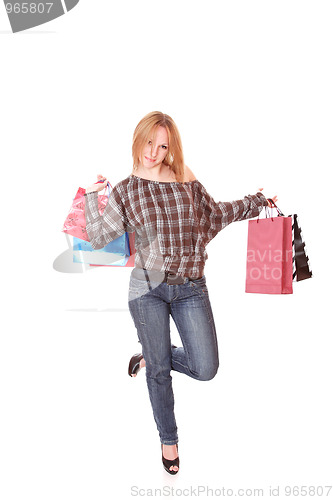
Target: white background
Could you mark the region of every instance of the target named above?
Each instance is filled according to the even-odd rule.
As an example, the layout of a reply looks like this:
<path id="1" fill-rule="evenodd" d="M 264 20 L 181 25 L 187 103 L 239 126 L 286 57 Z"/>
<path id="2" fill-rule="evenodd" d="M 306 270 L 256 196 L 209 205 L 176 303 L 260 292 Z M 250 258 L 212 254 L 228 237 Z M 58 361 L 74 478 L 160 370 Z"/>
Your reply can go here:
<path id="1" fill-rule="evenodd" d="M 332 3 L 323 1 L 226 1 L 142 0 L 82 2 L 59 19 L 25 32 L 12 34 L 4 8 L 0 10 L 1 76 L 1 250 L 2 318 L 0 364 L 1 499 L 6 500 L 31 498 L 53 500 L 129 498 L 142 487 L 141 496 L 148 493 L 148 488 L 178 487 L 178 496 L 187 496 L 186 488 L 202 486 L 213 489 L 263 488 L 268 499 L 270 487 L 280 486 L 280 498 L 284 498 L 284 486 L 332 485 L 332 398 L 331 253 L 332 87 Z M 181 133 L 186 162 L 216 201 L 231 201 L 264 187 L 265 196 L 279 195 L 278 205 L 286 214 L 298 213 L 314 275 L 313 279 L 294 284 L 294 295 L 273 296 L 244 293 L 247 222 L 233 223 L 209 244 L 206 277 L 218 334 L 221 368 L 211 382 L 199 382 L 173 371 L 176 416 L 179 433 L 180 472 L 172 478 L 163 469 L 158 435 L 149 401 L 144 369 L 135 380 L 127 375 L 128 358 L 140 348 L 126 301 L 130 269 L 99 268 L 78 275 L 55 272 L 52 262 L 68 247 L 61 228 L 78 187 L 90 185 L 101 172 L 114 184 L 131 174 L 131 138 L 137 122 L 153 109 L 172 115 Z M 173 323 L 170 332 L 175 345 L 180 341 Z"/>

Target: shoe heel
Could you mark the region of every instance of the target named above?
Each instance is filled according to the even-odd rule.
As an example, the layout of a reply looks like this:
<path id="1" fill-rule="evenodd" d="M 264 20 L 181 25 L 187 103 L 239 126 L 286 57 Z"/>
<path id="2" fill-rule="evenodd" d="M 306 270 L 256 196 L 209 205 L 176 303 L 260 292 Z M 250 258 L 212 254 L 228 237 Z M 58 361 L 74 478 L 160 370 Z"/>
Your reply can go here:
<path id="1" fill-rule="evenodd" d="M 138 353 L 134 355 L 133 355 L 129 363 L 128 372 L 129 376 L 136 375 L 140 370 L 140 362 L 143 358 L 143 354 L 142 353 Z"/>

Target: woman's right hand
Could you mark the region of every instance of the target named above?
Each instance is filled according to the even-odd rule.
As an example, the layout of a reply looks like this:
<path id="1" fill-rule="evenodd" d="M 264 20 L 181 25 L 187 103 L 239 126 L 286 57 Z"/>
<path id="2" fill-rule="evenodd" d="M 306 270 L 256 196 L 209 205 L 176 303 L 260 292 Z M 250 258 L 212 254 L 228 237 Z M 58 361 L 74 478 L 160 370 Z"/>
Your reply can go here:
<path id="1" fill-rule="evenodd" d="M 105 177 L 101 175 L 97 175 L 97 183 L 94 184 L 86 188 L 86 193 L 97 191 L 97 192 L 103 190 L 107 185 L 108 181 Z M 103 182 L 98 182 L 101 181 Z"/>

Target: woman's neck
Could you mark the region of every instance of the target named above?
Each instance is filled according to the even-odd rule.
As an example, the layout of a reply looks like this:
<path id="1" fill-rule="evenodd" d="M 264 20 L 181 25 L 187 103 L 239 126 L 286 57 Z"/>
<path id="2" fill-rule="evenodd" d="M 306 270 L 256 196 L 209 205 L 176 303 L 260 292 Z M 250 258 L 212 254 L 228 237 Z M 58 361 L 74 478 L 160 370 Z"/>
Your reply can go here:
<path id="1" fill-rule="evenodd" d="M 132 174 L 139 177 L 149 180 L 157 181 L 162 182 L 174 182 L 177 180 L 175 175 L 171 168 L 165 164 L 161 164 L 158 170 L 154 167 L 150 169 L 144 169 L 140 164 L 137 169 L 133 169 Z"/>

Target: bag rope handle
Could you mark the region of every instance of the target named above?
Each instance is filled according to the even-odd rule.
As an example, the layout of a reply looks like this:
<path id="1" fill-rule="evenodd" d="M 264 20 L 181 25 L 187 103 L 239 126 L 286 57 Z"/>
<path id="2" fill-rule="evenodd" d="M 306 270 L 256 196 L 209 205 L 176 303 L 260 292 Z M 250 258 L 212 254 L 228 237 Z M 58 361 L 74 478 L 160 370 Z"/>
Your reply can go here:
<path id="1" fill-rule="evenodd" d="M 272 216 L 273 207 L 277 210 L 278 214 L 278 216 L 284 216 L 283 212 L 280 209 L 271 198 L 267 198 L 267 200 L 274 206 L 272 207 L 271 208 L 271 214 Z"/>
<path id="2" fill-rule="evenodd" d="M 111 192 L 112 186 L 108 180 L 107 184 L 104 189 L 105 190 L 108 188 L 109 191 L 107 196 L 109 197 Z M 99 183 L 103 183 L 105 181 L 101 180 L 99 182 L 98 180 L 95 184 Z M 105 196 L 106 191 L 104 191 L 103 195 L 104 194 Z"/>

